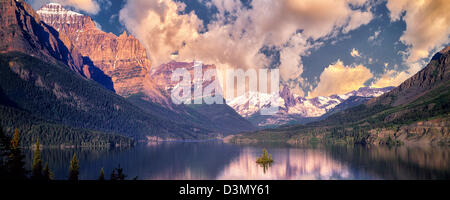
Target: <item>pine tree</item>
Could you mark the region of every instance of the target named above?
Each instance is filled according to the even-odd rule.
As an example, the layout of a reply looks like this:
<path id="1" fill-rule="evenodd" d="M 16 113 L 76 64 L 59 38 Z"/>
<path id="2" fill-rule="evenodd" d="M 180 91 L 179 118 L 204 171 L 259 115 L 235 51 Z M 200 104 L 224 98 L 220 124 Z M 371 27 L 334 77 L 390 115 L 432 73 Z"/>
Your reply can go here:
<path id="1" fill-rule="evenodd" d="M 15 129 L 15 132 L 11 141 L 11 148 L 14 149 L 20 148 L 19 147 L 20 143 L 19 145 L 20 139 L 19 130 L 17 129 Z"/>
<path id="2" fill-rule="evenodd" d="M 43 170 L 43 176 L 45 180 L 52 180 L 54 179 L 54 175 L 52 171 L 49 168 L 48 162 L 47 161 Z"/>
<path id="3" fill-rule="evenodd" d="M 10 152 L 7 163 L 8 178 L 11 179 L 18 180 L 22 180 L 26 179 L 27 173 L 26 169 L 25 168 L 25 162 L 23 161 L 25 157 L 22 153 L 20 147 L 20 140 L 19 131 L 20 130 L 16 129 L 10 144 Z"/>
<path id="4" fill-rule="evenodd" d="M 100 176 L 99 176 L 98 180 L 103 181 L 105 180 L 104 174 L 104 170 L 105 169 L 101 168 Z"/>
<path id="5" fill-rule="evenodd" d="M 43 178 L 42 169 L 42 163 L 41 156 L 39 139 L 37 139 L 35 146 L 36 146 L 35 149 L 33 157 L 32 172 L 32 174 L 31 179 L 36 180 L 42 180 Z"/>
<path id="6" fill-rule="evenodd" d="M 268 152 L 264 147 L 262 156 L 258 158 L 256 162 L 260 164 L 269 164 L 273 162 L 272 157 L 272 155 L 268 153 Z"/>
<path id="7" fill-rule="evenodd" d="M 70 163 L 69 174 L 69 180 L 76 181 L 78 181 L 79 169 L 79 160 L 77 159 L 76 152 L 73 156 L 73 157 Z"/>

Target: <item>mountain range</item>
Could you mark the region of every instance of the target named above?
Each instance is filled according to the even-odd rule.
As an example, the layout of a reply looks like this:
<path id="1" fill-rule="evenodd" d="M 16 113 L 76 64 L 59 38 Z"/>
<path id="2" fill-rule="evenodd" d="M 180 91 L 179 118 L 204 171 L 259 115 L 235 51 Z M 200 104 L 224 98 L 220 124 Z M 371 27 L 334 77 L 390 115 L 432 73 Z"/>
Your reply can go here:
<path id="1" fill-rule="evenodd" d="M 322 120 L 304 125 L 297 125 L 246 133 L 229 140 L 236 142 L 282 141 L 292 143 L 318 143 L 377 144 L 397 145 L 402 144 L 427 144 L 450 145 L 450 138 L 450 47 L 449 45 L 432 57 L 428 65 L 416 74 L 388 92 L 378 97 L 369 100 L 361 105 L 333 113 Z"/>
<path id="2" fill-rule="evenodd" d="M 240 114 L 250 120 L 255 125 L 261 127 L 270 127 L 288 124 L 293 124 L 304 123 L 318 120 L 334 112 L 338 109 L 342 110 L 356 106 L 366 102 L 373 97 L 377 97 L 389 91 L 394 87 L 376 88 L 364 87 L 354 91 L 341 95 L 334 95 L 326 97 L 305 98 L 291 93 L 288 87 L 284 87 L 280 94 L 276 96 L 272 94 L 253 92 L 229 100 L 226 102 Z M 260 114 L 261 109 L 270 105 L 273 98 L 280 110 L 274 115 L 265 116 Z"/>

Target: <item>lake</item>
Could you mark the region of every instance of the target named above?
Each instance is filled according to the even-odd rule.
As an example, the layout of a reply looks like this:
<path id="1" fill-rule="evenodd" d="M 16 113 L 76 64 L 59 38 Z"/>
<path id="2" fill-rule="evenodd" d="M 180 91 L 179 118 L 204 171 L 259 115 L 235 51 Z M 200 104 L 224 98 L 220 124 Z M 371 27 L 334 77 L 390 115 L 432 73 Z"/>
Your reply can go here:
<path id="1" fill-rule="evenodd" d="M 56 179 L 67 179 L 69 164 L 73 154 L 76 153 L 80 162 L 80 179 L 97 179 L 103 166 L 107 180 L 114 168 L 120 164 L 129 180 L 137 176 L 139 180 L 194 179 L 271 179 L 294 180 L 365 179 L 450 179 L 450 148 L 438 147 L 422 148 L 418 147 L 354 146 L 293 146 L 286 144 L 270 144 L 244 145 L 226 144 L 219 141 L 213 142 L 171 142 L 139 144 L 135 147 L 125 148 L 105 148 L 91 149 L 87 148 L 73 149 L 42 149 L 43 164 L 48 161 Z M 265 167 L 258 165 L 255 161 L 262 153 L 262 148 L 267 148 L 275 163 Z M 32 151 L 28 150 L 26 154 L 27 168 L 31 167 Z"/>

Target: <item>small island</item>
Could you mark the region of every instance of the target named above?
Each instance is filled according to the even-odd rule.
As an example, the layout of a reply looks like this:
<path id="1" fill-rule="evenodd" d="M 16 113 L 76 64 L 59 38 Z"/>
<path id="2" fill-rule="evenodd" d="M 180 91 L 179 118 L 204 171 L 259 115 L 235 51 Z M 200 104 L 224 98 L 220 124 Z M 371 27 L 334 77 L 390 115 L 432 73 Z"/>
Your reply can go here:
<path id="1" fill-rule="evenodd" d="M 257 159 L 256 163 L 264 165 L 273 163 L 272 156 L 272 155 L 268 153 L 268 152 L 264 147 L 262 156 Z"/>

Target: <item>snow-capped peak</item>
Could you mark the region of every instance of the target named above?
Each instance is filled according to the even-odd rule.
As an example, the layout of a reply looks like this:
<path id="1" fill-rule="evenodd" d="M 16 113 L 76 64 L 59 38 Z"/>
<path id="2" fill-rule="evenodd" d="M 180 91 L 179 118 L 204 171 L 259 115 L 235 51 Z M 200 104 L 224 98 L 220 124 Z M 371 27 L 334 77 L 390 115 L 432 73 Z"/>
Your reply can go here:
<path id="1" fill-rule="evenodd" d="M 277 98 L 276 102 L 280 106 L 279 115 L 296 115 L 304 117 L 317 117 L 321 116 L 352 96 L 367 97 L 377 97 L 393 89 L 393 87 L 383 88 L 374 88 L 366 87 L 341 95 L 334 95 L 327 97 L 321 96 L 307 99 L 296 95 L 292 95 L 287 87 L 285 87 Z M 262 94 L 255 92 L 250 92 L 245 95 L 230 99 L 227 100 L 227 104 L 234 108 L 238 113 L 244 117 L 249 117 L 255 114 L 258 114 L 261 108 L 265 107 L 271 101 L 268 101 L 272 98 L 270 94 Z"/>
<path id="2" fill-rule="evenodd" d="M 61 4 L 57 3 L 50 3 L 45 5 L 37 11 L 38 14 L 42 16 L 43 15 L 54 15 L 71 16 L 83 16 L 83 14 L 78 13 L 64 8 Z"/>

